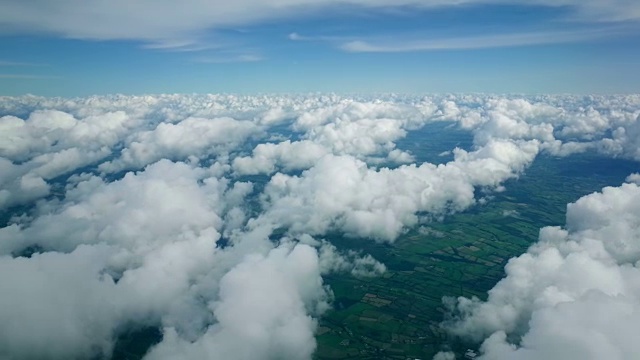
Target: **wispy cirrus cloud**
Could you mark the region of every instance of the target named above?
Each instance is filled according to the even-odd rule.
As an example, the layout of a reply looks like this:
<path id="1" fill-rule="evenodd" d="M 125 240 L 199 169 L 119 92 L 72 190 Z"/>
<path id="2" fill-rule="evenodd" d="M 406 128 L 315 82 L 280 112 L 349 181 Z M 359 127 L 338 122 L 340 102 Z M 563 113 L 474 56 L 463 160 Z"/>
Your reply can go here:
<path id="1" fill-rule="evenodd" d="M 236 63 L 259 62 L 267 59 L 261 55 L 257 54 L 239 54 L 237 55 L 220 55 L 199 57 L 192 60 L 195 62 L 202 63 L 218 64 L 227 63 Z"/>
<path id="2" fill-rule="evenodd" d="M 14 73 L 10 73 L 17 68 L 27 70 L 24 68 L 33 68 L 48 67 L 50 64 L 29 62 L 0 60 L 0 68 L 6 69 L 10 72 L 6 73 L 0 73 L 0 80 L 8 79 L 21 80 L 36 80 L 53 79 L 57 79 L 61 77 L 55 76 L 43 74 Z"/>
<path id="3" fill-rule="evenodd" d="M 334 41 L 346 41 L 354 38 L 350 38 L 346 36 L 315 36 L 303 35 L 296 32 L 292 32 L 287 37 L 288 39 L 294 41 L 325 41 L 329 42 Z"/>
<path id="4" fill-rule="evenodd" d="M 41 79 L 58 79 L 62 77 L 58 76 L 43 75 L 23 74 L 0 74 L 0 79 L 30 79 L 34 80 Z"/>
<path id="5" fill-rule="evenodd" d="M 40 63 L 25 62 L 17 61 L 10 61 L 0 60 L 0 67 L 44 67 L 49 66 L 48 64 Z"/>
<path id="6" fill-rule="evenodd" d="M 159 50 L 163 51 L 180 52 L 195 52 L 199 51 L 208 50 L 219 47 L 215 45 L 202 42 L 195 40 L 177 40 L 175 41 L 161 41 L 149 43 L 142 46 L 145 49 Z"/>
<path id="7" fill-rule="evenodd" d="M 466 50 L 490 48 L 511 47 L 537 45 L 580 42 L 604 38 L 616 34 L 617 30 L 607 29 L 576 31 L 550 31 L 507 34 L 497 34 L 477 36 L 443 38 L 421 39 L 417 38 L 403 39 L 380 38 L 367 40 L 355 40 L 342 43 L 339 48 L 347 52 L 358 53 L 380 53 L 452 50 Z"/>

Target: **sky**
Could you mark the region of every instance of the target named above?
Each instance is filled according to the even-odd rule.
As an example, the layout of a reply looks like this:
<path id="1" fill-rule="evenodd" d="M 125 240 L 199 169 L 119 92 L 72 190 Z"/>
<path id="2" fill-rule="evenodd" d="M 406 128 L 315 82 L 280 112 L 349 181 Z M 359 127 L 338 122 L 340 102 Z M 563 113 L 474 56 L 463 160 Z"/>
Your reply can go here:
<path id="1" fill-rule="evenodd" d="M 0 95 L 88 96 L 93 94 L 188 93 L 297 93 L 304 92 L 369 93 L 388 92 L 411 93 L 602 93 L 638 93 L 640 88 L 640 3 L 629 0 L 550 1 L 480 0 L 344 0 L 241 0 L 232 2 L 192 0 L 176 1 L 92 1 L 70 0 L 66 2 L 5 0 L 0 8 Z"/>

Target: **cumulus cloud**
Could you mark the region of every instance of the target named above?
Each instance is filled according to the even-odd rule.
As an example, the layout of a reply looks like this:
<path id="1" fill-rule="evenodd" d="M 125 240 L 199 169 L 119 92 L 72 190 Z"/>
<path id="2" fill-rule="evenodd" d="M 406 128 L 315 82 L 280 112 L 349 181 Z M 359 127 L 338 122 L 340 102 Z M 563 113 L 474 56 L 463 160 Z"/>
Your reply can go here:
<path id="1" fill-rule="evenodd" d="M 236 173 L 243 175 L 253 175 L 262 173 L 267 174 L 272 174 L 279 168 L 287 172 L 299 169 L 306 169 L 311 167 L 329 151 L 325 147 L 314 142 L 306 140 L 293 142 L 287 140 L 276 144 L 272 143 L 258 144 L 252 153 L 252 156 L 242 157 L 236 157 L 233 161 L 233 168 Z"/>
<path id="2" fill-rule="evenodd" d="M 116 295 L 116 286 L 110 277 L 101 275 L 101 271 L 107 260 L 110 250 L 105 247 L 81 247 L 70 253 L 66 254 L 55 252 L 36 255 L 29 259 L 4 256 L 0 257 L 0 268 L 5 276 L 0 277 L 0 289 L 3 294 L 0 303 L 5 311 L 0 312 L 2 335 L 0 339 L 0 357 L 12 359 L 43 358 L 68 358 L 100 356 L 109 354 L 112 345 L 111 341 L 116 325 L 126 319 L 126 315 L 121 309 L 123 299 Z"/>
<path id="3" fill-rule="evenodd" d="M 214 357 L 222 357 L 230 359 L 309 359 L 315 348 L 314 332 L 316 325 L 315 320 L 308 314 L 321 312 L 326 308 L 325 297 L 317 254 L 313 248 L 307 245 L 298 245 L 292 248 L 282 247 L 272 250 L 266 255 L 251 255 L 223 276 L 220 282 L 220 295 L 217 301 L 209 305 L 218 322 L 209 328 L 206 333 L 194 342 L 185 341 L 172 329 L 165 330 L 165 339 L 148 354 L 147 359 L 200 359 Z"/>
<path id="4" fill-rule="evenodd" d="M 184 164 L 162 161 L 137 174 L 130 174 L 121 180 L 107 184 L 95 176 L 82 182 L 68 192 L 63 204 L 43 203 L 42 213 L 31 222 L 16 224 L 0 229 L 3 267 L 16 270 L 15 276 L 1 278 L 2 287 L 13 294 L 2 317 L 10 316 L 3 323 L 3 333 L 12 333 L 11 345 L 1 347 L 14 357 L 68 357 L 109 355 L 116 332 L 127 324 L 152 324 L 173 318 L 172 313 L 191 306 L 196 292 L 189 292 L 192 283 L 211 268 L 224 212 L 230 199 L 245 191 L 240 184 L 227 190 L 227 184 L 206 176 L 206 170 L 192 168 Z M 45 253 L 30 258 L 10 256 L 21 252 L 26 248 L 34 248 Z M 61 348 L 55 353 L 44 344 L 54 341 Z M 51 292 L 57 301 L 53 302 L 46 292 Z M 29 298 L 31 302 L 19 302 L 20 298 Z M 42 282 L 48 286 L 31 287 Z"/>
<path id="5" fill-rule="evenodd" d="M 443 325 L 455 334 L 483 342 L 480 351 L 483 359 L 559 359 L 574 358 L 597 359 L 601 358 L 624 359 L 635 356 L 640 350 L 632 335 L 634 323 L 639 319 L 640 273 L 637 266 L 640 259 L 640 227 L 637 220 L 640 215 L 640 188 L 636 184 L 626 183 L 619 187 L 607 187 L 600 192 L 586 196 L 567 206 L 567 219 L 565 228 L 549 227 L 541 229 L 539 242 L 533 245 L 525 254 L 510 260 L 505 269 L 506 277 L 491 289 L 486 303 L 475 299 L 459 298 L 450 304 L 455 316 Z"/>
<path id="6" fill-rule="evenodd" d="M 474 143 L 479 146 L 491 139 L 535 139 L 541 142 L 541 150 L 555 156 L 564 156 L 594 150 L 609 156 L 638 159 L 637 148 L 638 116 L 640 116 L 637 106 L 639 100 L 636 95 L 623 98 L 602 97 L 585 99 L 573 96 L 535 98 L 531 99 L 494 97 L 478 98 L 467 97 L 443 102 L 433 115 L 437 116 L 445 120 L 457 122 L 461 127 L 474 132 Z"/>
<path id="7" fill-rule="evenodd" d="M 2 239 L 3 252 L 7 253 L 18 250 L 33 243 L 56 250 L 73 250 L 76 246 L 90 242 L 102 242 L 135 248 L 145 243 L 158 245 L 164 242 L 174 241 L 174 237 L 190 230 L 199 232 L 208 228 L 215 230 L 221 227 L 220 215 L 227 204 L 221 199 L 228 183 L 212 178 L 208 178 L 206 169 L 191 167 L 183 163 L 175 163 L 163 160 L 136 174 L 130 173 L 120 180 L 107 184 L 101 178 L 94 176 L 80 183 L 66 193 L 65 201 L 53 212 L 43 210 L 44 214 L 38 217 L 25 228 L 21 230 L 22 236 L 18 237 L 12 236 Z M 12 228 L 5 228 L 0 230 L 1 234 Z M 204 182 L 199 186 L 198 181 Z"/>
<path id="8" fill-rule="evenodd" d="M 0 184 L 2 187 L 0 190 L 0 209 L 8 207 L 12 205 L 23 203 L 27 203 L 49 194 L 50 186 L 41 177 L 25 175 L 21 169 L 10 161 L 4 158 L 0 158 Z"/>
<path id="9" fill-rule="evenodd" d="M 99 150 L 104 147 L 114 146 L 128 131 L 135 121 L 122 111 L 110 112 L 96 116 L 89 116 L 82 119 L 77 119 L 71 114 L 56 110 L 36 110 L 30 114 L 26 121 L 14 116 L 1 117 L 0 130 L 5 134 L 0 141 L 0 156 L 16 161 L 24 162 L 37 156 L 61 150 L 78 148 L 90 150 Z"/>
<path id="10" fill-rule="evenodd" d="M 502 181 L 516 176 L 534 159 L 538 149 L 537 142 L 518 143 L 499 141 L 492 141 L 484 147 L 471 153 L 457 148 L 454 162 L 437 166 L 427 163 L 418 166 L 414 165 L 401 166 L 395 169 L 383 168 L 378 170 L 370 168 L 363 162 L 349 156 L 325 156 L 312 168 L 297 176 L 281 174 L 274 175 L 264 191 L 265 212 L 255 223 L 269 222 L 288 226 L 294 232 L 321 234 L 331 229 L 339 229 L 351 235 L 375 238 L 381 240 L 392 241 L 399 236 L 405 227 L 418 224 L 417 212 L 423 212 L 436 216 L 466 209 L 475 203 L 474 187 L 497 187 Z"/>
<path id="11" fill-rule="evenodd" d="M 343 100 L 335 104 L 324 106 L 302 113 L 293 124 L 293 129 L 302 132 L 301 136 L 302 140 L 294 141 L 287 140 L 276 144 L 270 143 L 257 145 L 251 156 L 236 158 L 233 163 L 234 170 L 239 174 L 270 174 L 281 168 L 285 171 L 308 169 L 326 154 L 350 155 L 373 163 L 387 161 L 398 163 L 406 163 L 414 160 L 409 153 L 396 149 L 395 141 L 406 136 L 408 129 L 415 129 L 425 123 L 416 109 L 405 105 L 379 101 L 363 103 Z"/>
<path id="12" fill-rule="evenodd" d="M 273 246 L 264 235 L 236 235 L 236 246 L 221 250 L 215 246 L 224 225 L 222 218 L 229 208 L 241 203 L 251 187 L 239 182 L 230 187 L 226 181 L 210 177 L 206 169 L 163 160 L 136 174 L 130 173 L 120 180 L 106 184 L 100 178 L 92 177 L 77 184 L 54 213 L 39 216 L 31 223 L 6 227 L 0 230 L 0 237 L 4 256 L 0 257 L 0 268 L 17 275 L 0 279 L 0 288 L 12 294 L 2 299 L 8 310 L 1 314 L 3 332 L 12 334 L 2 338 L 2 355 L 16 358 L 45 357 L 61 358 L 74 357 L 109 356 L 115 337 L 123 327 L 135 325 L 165 325 L 165 339 L 150 353 L 149 358 L 173 358 L 177 350 L 180 358 L 197 358 L 227 354 L 229 359 L 252 359 L 258 357 L 308 358 L 316 346 L 313 337 L 315 321 L 312 315 L 320 315 L 327 307 L 327 293 L 323 287 L 317 251 L 308 245 L 284 245 L 270 251 Z M 26 247 L 36 248 L 46 252 L 28 258 L 10 256 Z M 56 204 L 45 204 L 43 211 Z M 241 313 L 246 321 L 238 321 Z"/>
<path id="13" fill-rule="evenodd" d="M 323 240 L 319 245 L 319 260 L 322 273 L 343 272 L 348 272 L 355 277 L 362 278 L 378 276 L 386 272 L 386 266 L 382 263 L 378 261 L 370 255 L 362 255 L 355 251 L 350 250 L 345 253 L 340 251 L 333 245 Z"/>
<path id="14" fill-rule="evenodd" d="M 123 151 L 118 159 L 101 165 L 101 171 L 114 172 L 130 168 L 137 169 L 161 159 L 183 160 L 191 157 L 200 158 L 227 153 L 244 142 L 249 137 L 260 129 L 255 123 L 248 121 L 240 121 L 230 118 L 217 118 L 213 119 L 195 118 L 188 118 L 175 124 L 169 123 L 160 123 L 154 130 L 137 133 Z"/>
<path id="15" fill-rule="evenodd" d="M 626 178 L 626 182 L 633 183 L 640 185 L 640 173 L 633 173 Z"/>
<path id="16" fill-rule="evenodd" d="M 93 164 L 111 155 L 111 148 L 117 144 L 135 124 L 135 120 L 128 116 L 123 111 L 109 112 L 95 116 L 88 116 L 79 120 L 69 113 L 56 110 L 36 110 L 25 120 L 12 116 L 0 117 L 0 131 L 5 135 L 0 138 L 0 155 L 6 172 L 10 174 L 10 178 L 0 179 L 0 183 L 6 188 L 5 195 L 0 197 L 0 208 L 30 201 L 49 194 L 47 181 L 61 175 L 70 173 L 81 167 Z"/>

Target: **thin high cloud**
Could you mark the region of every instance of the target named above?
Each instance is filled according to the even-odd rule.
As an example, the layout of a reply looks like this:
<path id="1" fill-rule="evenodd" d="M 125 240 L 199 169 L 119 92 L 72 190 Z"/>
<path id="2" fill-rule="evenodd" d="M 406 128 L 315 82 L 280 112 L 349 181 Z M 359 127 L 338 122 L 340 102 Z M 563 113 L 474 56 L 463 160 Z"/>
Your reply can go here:
<path id="1" fill-rule="evenodd" d="M 226 63 L 241 63 L 258 62 L 266 60 L 263 56 L 256 54 L 240 54 L 238 55 L 220 55 L 204 57 L 198 57 L 193 60 L 194 62 L 199 63 L 221 64 Z"/>
<path id="2" fill-rule="evenodd" d="M 12 70 L 19 69 L 22 71 L 26 71 L 30 68 L 35 68 L 48 67 L 50 64 L 29 62 L 13 61 L 0 60 L 0 68 L 8 70 L 11 69 Z M 61 78 L 59 76 L 51 75 L 45 75 L 22 73 L 0 73 L 0 79 L 13 80 L 38 80 L 57 79 Z"/>
<path id="3" fill-rule="evenodd" d="M 610 30 L 595 30 L 593 31 L 568 31 L 546 32 L 534 32 L 511 34 L 500 34 L 480 36 L 445 38 L 434 39 L 366 40 L 358 40 L 346 42 L 338 47 L 344 51 L 355 53 L 384 53 L 449 50 L 467 50 L 491 48 L 511 47 L 537 45 L 568 43 L 582 42 L 606 38 L 617 33 Z"/>
<path id="4" fill-rule="evenodd" d="M 28 79 L 32 80 L 45 79 L 58 79 L 61 77 L 57 76 L 40 75 L 24 74 L 0 74 L 0 79 L 23 79 L 28 80 Z"/>
<path id="5" fill-rule="evenodd" d="M 0 67 L 44 67 L 49 66 L 48 64 L 40 63 L 25 62 L 13 61 L 8 61 L 0 60 Z"/>
<path id="6" fill-rule="evenodd" d="M 288 39 L 294 41 L 320 41 L 335 42 L 346 41 L 352 39 L 345 36 L 313 36 L 303 35 L 294 31 L 287 36 Z"/>
<path id="7" fill-rule="evenodd" d="M 196 40 L 184 40 L 170 41 L 172 40 L 154 42 L 141 46 L 146 49 L 159 50 L 178 52 L 196 52 L 206 50 L 214 49 L 220 47 L 215 45 L 211 44 L 204 43 Z"/>

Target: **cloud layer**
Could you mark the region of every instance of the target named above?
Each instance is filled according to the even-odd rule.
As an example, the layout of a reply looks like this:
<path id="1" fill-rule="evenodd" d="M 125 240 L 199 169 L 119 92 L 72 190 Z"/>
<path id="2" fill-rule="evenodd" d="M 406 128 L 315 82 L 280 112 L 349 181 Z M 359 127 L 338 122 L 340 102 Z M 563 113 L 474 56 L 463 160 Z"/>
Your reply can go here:
<path id="1" fill-rule="evenodd" d="M 232 359 L 280 358 L 307 359 L 314 353 L 316 320 L 331 306 L 331 291 L 323 284 L 323 275 L 337 271 L 359 277 L 378 276 L 387 268 L 369 254 L 339 249 L 321 238 L 329 232 L 391 243 L 406 230 L 472 207 L 486 194 L 503 189 L 504 181 L 521 176 L 540 153 L 563 156 L 586 151 L 639 160 L 640 97 L 634 95 L 602 97 L 542 96 L 525 98 L 478 95 L 347 97 L 328 95 L 270 96 L 201 95 L 111 96 L 68 99 L 32 97 L 0 97 L 0 274 L 0 293 L 0 332 L 0 357 L 20 359 L 110 356 L 116 338 L 130 329 L 160 327 L 164 337 L 146 356 L 151 359 L 222 357 Z M 585 198 L 569 206 L 566 229 L 543 229 L 540 244 L 508 265 L 507 276 L 494 290 L 487 303 L 461 298 L 454 306 L 461 316 L 450 324 L 452 331 L 483 341 L 486 357 L 508 351 L 518 354 L 549 341 L 541 332 L 553 318 L 567 322 L 586 309 L 620 304 L 612 318 L 633 319 L 637 254 L 637 174 L 630 176 L 627 184 Z M 435 121 L 471 133 L 473 145 L 448 149 L 451 156 L 441 163 L 417 162 L 419 156 L 400 146 L 403 138 Z M 620 346 L 620 357 L 633 350 L 603 332 L 602 345 Z M 580 327 L 620 330 L 601 319 Z M 521 346 L 514 348 L 503 334 L 522 336 Z"/>

